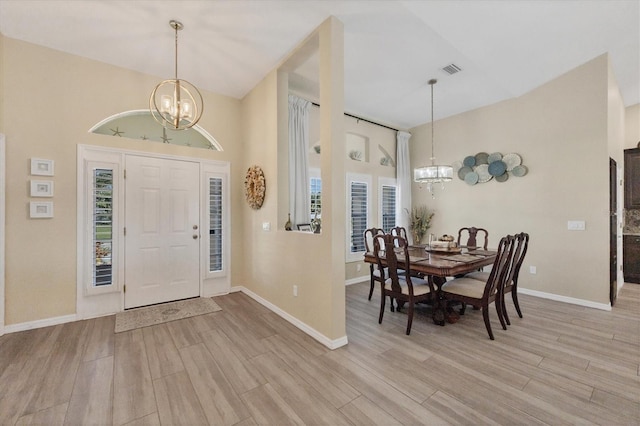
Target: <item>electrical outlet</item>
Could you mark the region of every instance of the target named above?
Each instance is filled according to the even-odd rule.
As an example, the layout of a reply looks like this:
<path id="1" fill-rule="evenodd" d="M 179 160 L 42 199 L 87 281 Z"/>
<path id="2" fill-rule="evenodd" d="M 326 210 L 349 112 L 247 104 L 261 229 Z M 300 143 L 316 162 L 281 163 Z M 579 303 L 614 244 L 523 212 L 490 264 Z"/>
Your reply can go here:
<path id="1" fill-rule="evenodd" d="M 293 296 L 296 297 L 298 296 L 298 287 L 297 285 L 293 285 Z"/>
<path id="2" fill-rule="evenodd" d="M 535 274 L 537 273 L 537 269 L 536 266 L 530 266 L 530 274 Z"/>
<path id="3" fill-rule="evenodd" d="M 357 264 L 356 268 L 358 273 L 359 272 L 361 271 L 361 267 L 362 265 L 361 264 Z"/>
<path id="4" fill-rule="evenodd" d="M 270 222 L 264 222 L 263 221 L 262 226 L 263 231 L 270 231 L 271 227 Z"/>

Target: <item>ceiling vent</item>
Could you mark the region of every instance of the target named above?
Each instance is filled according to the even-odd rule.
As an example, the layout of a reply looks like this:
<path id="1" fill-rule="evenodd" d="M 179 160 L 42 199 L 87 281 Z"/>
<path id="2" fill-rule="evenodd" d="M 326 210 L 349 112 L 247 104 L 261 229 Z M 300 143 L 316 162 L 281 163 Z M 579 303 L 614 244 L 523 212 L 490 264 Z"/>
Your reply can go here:
<path id="1" fill-rule="evenodd" d="M 461 71 L 461 68 L 456 65 L 452 63 L 442 68 L 443 71 L 450 75 L 452 75 Z"/>

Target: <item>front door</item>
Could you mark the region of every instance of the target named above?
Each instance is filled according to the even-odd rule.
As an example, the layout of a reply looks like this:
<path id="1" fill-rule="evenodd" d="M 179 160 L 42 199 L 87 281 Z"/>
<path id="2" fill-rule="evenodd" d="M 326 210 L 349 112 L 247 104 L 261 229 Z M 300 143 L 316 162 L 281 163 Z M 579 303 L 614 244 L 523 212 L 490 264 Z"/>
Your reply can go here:
<path id="1" fill-rule="evenodd" d="M 125 309 L 198 296 L 200 292 L 199 277 L 199 165 L 193 162 L 128 155 L 126 159 L 125 202 Z"/>

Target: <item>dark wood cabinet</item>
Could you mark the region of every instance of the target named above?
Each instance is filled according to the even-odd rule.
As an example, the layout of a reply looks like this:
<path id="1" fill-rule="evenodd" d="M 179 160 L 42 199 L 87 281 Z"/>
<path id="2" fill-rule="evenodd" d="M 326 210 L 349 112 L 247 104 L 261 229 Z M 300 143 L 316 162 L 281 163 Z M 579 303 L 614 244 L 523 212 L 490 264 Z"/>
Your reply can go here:
<path id="1" fill-rule="evenodd" d="M 640 209 L 640 148 L 636 148 L 632 149 L 626 149 L 624 152 L 624 168 L 625 184 L 624 188 L 625 208 L 628 209 Z"/>
<path id="2" fill-rule="evenodd" d="M 623 273 L 625 282 L 640 283 L 640 235 L 623 235 Z"/>

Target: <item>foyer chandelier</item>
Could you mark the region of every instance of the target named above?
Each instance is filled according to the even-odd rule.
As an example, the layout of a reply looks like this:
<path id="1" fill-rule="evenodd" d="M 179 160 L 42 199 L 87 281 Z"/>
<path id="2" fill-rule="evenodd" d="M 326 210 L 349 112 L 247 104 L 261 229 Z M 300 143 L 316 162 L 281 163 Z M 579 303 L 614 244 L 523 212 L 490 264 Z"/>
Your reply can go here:
<path id="1" fill-rule="evenodd" d="M 414 181 L 421 184 L 426 183 L 428 191 L 432 192 L 433 188 L 433 184 L 441 183 L 444 190 L 444 182 L 448 182 L 452 180 L 453 176 L 453 168 L 449 165 L 435 165 L 434 147 L 435 143 L 434 134 L 434 115 L 433 86 L 437 83 L 437 79 L 432 79 L 427 82 L 431 87 L 431 165 L 421 167 L 414 169 Z"/>
<path id="2" fill-rule="evenodd" d="M 202 115 L 203 107 L 203 102 L 202 97 L 198 89 L 192 84 L 185 80 L 178 79 L 178 31 L 183 29 L 183 23 L 172 19 L 169 23 L 175 32 L 175 78 L 162 81 L 156 86 L 151 94 L 149 102 L 149 108 L 154 119 L 164 127 L 173 130 L 184 130 L 192 127 L 199 121 Z"/>

